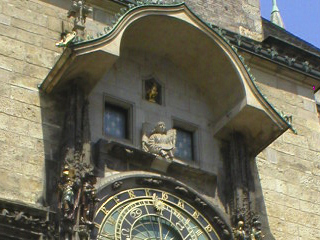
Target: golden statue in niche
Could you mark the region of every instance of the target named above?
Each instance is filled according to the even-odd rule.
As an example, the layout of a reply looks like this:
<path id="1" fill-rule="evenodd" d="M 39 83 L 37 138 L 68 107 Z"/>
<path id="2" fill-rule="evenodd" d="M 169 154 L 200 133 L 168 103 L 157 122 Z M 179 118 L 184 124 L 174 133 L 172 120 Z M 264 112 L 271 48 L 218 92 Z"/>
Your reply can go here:
<path id="1" fill-rule="evenodd" d="M 153 84 L 151 88 L 147 90 L 147 99 L 148 101 L 153 103 L 157 103 L 156 98 L 158 95 L 158 88 L 156 84 L 157 83 L 153 83 Z"/>

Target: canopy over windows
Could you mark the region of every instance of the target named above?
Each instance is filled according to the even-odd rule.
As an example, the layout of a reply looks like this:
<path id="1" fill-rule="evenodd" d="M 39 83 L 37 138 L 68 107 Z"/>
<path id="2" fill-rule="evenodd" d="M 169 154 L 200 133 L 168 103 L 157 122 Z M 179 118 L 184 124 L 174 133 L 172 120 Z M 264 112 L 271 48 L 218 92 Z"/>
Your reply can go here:
<path id="1" fill-rule="evenodd" d="M 66 49 L 61 57 L 41 86 L 42 90 L 48 93 L 65 89 L 71 81 L 76 79 L 89 93 L 95 85 L 117 60 L 126 49 L 133 49 L 138 51 L 149 52 L 168 59 L 182 70 L 196 84 L 201 88 L 206 90 L 214 113 L 214 122 L 213 127 L 215 137 L 226 140 L 232 137 L 234 131 L 240 132 L 244 135 L 252 154 L 256 154 L 273 141 L 290 126 L 271 106 L 258 91 L 245 66 L 237 54 L 230 45 L 211 28 L 192 13 L 184 4 L 174 6 L 146 6 L 134 8 L 126 14 L 110 33 L 98 39 L 72 45 Z"/>

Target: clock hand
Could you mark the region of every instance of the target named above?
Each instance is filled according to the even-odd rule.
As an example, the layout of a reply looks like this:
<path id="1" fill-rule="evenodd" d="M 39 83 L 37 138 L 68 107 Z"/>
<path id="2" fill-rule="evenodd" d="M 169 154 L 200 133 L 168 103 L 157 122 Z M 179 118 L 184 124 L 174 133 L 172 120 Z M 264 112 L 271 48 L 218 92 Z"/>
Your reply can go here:
<path id="1" fill-rule="evenodd" d="M 160 217 L 158 217 L 159 231 L 160 236 L 160 240 L 164 240 L 162 238 L 162 226 L 160 222 Z"/>

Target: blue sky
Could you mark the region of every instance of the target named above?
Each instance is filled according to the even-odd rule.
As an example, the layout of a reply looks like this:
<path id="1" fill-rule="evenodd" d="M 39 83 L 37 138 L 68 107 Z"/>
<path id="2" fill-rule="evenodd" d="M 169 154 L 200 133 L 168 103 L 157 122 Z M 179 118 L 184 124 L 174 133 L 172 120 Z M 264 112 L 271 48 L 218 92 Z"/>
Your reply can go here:
<path id="1" fill-rule="evenodd" d="M 282 17 L 285 25 L 285 29 L 295 35 L 310 43 L 319 48 L 320 48 L 320 0 L 276 0 Z M 272 8 L 272 0 L 260 0 L 261 6 L 261 13 L 264 18 L 270 20 L 270 16 Z"/>

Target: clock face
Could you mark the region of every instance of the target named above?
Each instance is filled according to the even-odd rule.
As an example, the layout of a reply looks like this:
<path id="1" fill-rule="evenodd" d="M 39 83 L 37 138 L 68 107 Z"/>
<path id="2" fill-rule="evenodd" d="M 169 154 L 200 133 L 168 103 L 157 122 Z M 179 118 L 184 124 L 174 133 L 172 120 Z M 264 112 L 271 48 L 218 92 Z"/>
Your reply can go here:
<path id="1" fill-rule="evenodd" d="M 175 185 L 170 181 L 148 178 L 145 185 L 140 183 L 147 179 L 146 178 L 124 179 L 114 183 L 112 187 L 106 187 L 101 191 L 99 198 L 103 200 L 99 203 L 94 222 L 94 227 L 91 238 L 103 240 L 213 240 L 230 239 L 222 234 L 229 231 L 216 224 L 214 219 L 218 219 L 221 223 L 222 221 L 210 207 L 199 199 L 196 195 L 180 185 Z M 192 203 L 198 203 L 193 205 L 189 198 L 197 199 Z"/>

